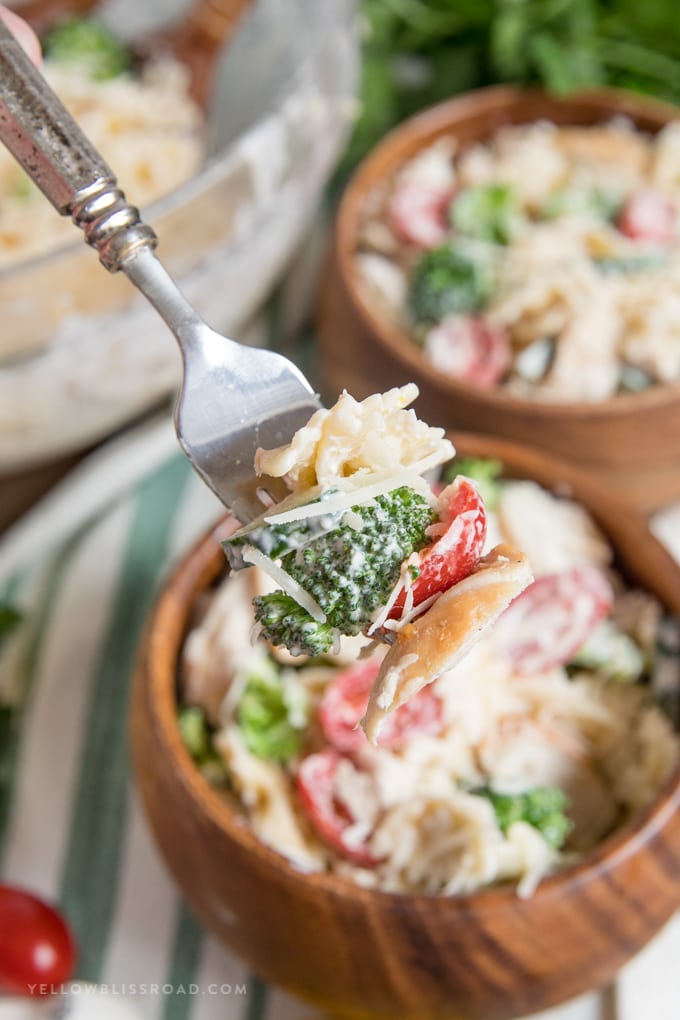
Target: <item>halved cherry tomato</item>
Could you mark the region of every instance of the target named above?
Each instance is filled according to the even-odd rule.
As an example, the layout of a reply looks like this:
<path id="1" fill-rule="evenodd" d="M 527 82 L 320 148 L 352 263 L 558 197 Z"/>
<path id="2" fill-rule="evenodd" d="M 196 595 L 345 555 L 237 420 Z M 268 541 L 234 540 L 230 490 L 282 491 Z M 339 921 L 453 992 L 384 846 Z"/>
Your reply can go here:
<path id="1" fill-rule="evenodd" d="M 652 189 L 646 189 L 634 193 L 625 203 L 618 217 L 617 226 L 622 233 L 633 239 L 654 242 L 664 245 L 672 241 L 675 233 L 676 211 L 670 200 L 663 194 Z"/>
<path id="2" fill-rule="evenodd" d="M 74 939 L 64 919 L 52 906 L 25 890 L 0 883 L 0 990 L 14 994 L 37 995 L 50 993 L 71 977 L 75 965 L 76 951 Z"/>
<path id="3" fill-rule="evenodd" d="M 522 675 L 537 674 L 555 666 L 567 663 L 583 644 L 597 623 L 609 613 L 613 599 L 612 588 L 606 576 L 595 566 L 586 565 L 541 577 L 526 588 L 511 604 L 501 617 L 496 626 L 496 638 L 503 642 L 515 670 Z"/>
<path id="4" fill-rule="evenodd" d="M 511 349 L 508 334 L 503 328 L 494 326 L 479 316 L 465 315 L 448 316 L 427 333 L 423 350 L 430 362 L 444 374 L 480 387 L 489 389 L 495 387 L 507 373 L 511 363 Z"/>
<path id="5" fill-rule="evenodd" d="M 373 867 L 380 862 L 371 851 L 365 841 L 357 844 L 348 838 L 347 832 L 355 820 L 339 796 L 336 787 L 336 776 L 341 763 L 346 762 L 348 767 L 361 772 L 351 761 L 334 748 L 328 747 L 320 752 L 309 755 L 301 762 L 297 776 L 297 788 L 303 808 L 314 828 L 326 844 L 346 859 L 364 867 Z"/>
<path id="6" fill-rule="evenodd" d="M 404 241 L 423 249 L 432 249 L 445 241 L 449 230 L 447 221 L 448 211 L 452 196 L 452 189 L 448 187 L 440 187 L 410 179 L 398 182 L 390 198 L 388 206 L 388 215 L 390 223 L 396 234 Z"/>
<path id="7" fill-rule="evenodd" d="M 338 750 L 348 752 L 358 751 L 368 746 L 368 740 L 359 725 L 368 705 L 370 691 L 379 669 L 379 661 L 367 660 L 338 673 L 326 689 L 319 705 L 318 714 L 324 734 L 329 742 Z M 416 733 L 438 734 L 442 727 L 442 703 L 431 687 L 427 686 L 387 717 L 381 729 L 378 742 L 379 746 L 393 748 L 403 745 Z"/>
<path id="8" fill-rule="evenodd" d="M 445 532 L 433 543 L 421 551 L 420 572 L 411 587 L 415 607 L 434 594 L 444 592 L 471 573 L 481 557 L 486 537 L 486 513 L 483 501 L 475 485 L 467 478 L 459 476 L 441 492 L 438 499 L 439 517 L 446 527 Z M 393 618 L 399 618 L 405 603 L 405 592 L 396 601 L 389 615 Z"/>

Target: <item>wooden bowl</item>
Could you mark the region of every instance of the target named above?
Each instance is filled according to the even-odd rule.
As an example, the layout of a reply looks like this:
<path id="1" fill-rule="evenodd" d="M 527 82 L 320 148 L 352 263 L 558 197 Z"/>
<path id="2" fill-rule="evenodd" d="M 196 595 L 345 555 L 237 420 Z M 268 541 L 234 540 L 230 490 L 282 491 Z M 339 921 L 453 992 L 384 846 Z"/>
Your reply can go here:
<path id="1" fill-rule="evenodd" d="M 421 397 L 415 408 L 422 418 L 448 426 L 497 435 L 536 445 L 583 466 L 640 509 L 648 512 L 680 496 L 680 382 L 654 386 L 639 394 L 622 395 L 595 403 L 554 403 L 525 400 L 501 390 L 484 390 L 439 374 L 402 330 L 386 319 L 361 293 L 354 264 L 357 234 L 367 198 L 378 182 L 389 178 L 407 159 L 442 135 L 454 135 L 462 146 L 491 137 L 500 126 L 544 119 L 567 125 L 593 125 L 624 114 L 640 129 L 653 134 L 680 114 L 676 107 L 627 93 L 606 89 L 559 99 L 540 93 L 503 86 L 477 91 L 438 105 L 404 122 L 384 138 L 363 162 L 348 185 L 339 207 L 329 262 L 321 290 L 318 319 L 322 371 L 332 393 L 345 388 L 358 398 L 413 380 L 419 385 Z"/>
<path id="2" fill-rule="evenodd" d="M 263 845 L 200 774 L 182 743 L 176 723 L 178 659 L 197 598 L 227 573 L 217 527 L 194 547 L 169 578 L 152 613 L 140 651 L 131 711 L 131 738 L 136 782 L 159 847 L 191 909 L 203 924 L 246 961 L 262 977 L 337 1013 L 395 1020 L 504 1020 L 548 1007 L 606 983 L 658 931 L 680 903 L 680 768 L 647 809 L 576 865 L 543 881 L 531 899 L 519 899 L 511 888 L 493 888 L 457 898 L 402 895 L 367 890 L 335 876 L 300 872 L 274 851 Z M 617 549 L 618 563 L 627 576 L 650 590 L 673 612 L 680 615 L 680 570 L 647 530 L 644 520 L 575 469 L 545 455 L 485 437 L 452 436 L 461 454 L 501 457 L 509 475 L 532 478 L 549 487 L 567 488 L 592 512 Z"/>

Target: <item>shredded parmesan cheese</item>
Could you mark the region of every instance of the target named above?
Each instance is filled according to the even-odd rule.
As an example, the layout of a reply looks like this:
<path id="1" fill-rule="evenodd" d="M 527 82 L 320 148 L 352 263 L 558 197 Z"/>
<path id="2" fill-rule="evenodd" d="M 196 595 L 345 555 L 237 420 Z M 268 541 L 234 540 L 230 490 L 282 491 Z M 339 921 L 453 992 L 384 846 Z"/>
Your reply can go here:
<path id="1" fill-rule="evenodd" d="M 373 481 L 369 478 L 366 483 L 333 494 L 326 499 L 297 506 L 279 513 L 272 513 L 265 516 L 265 522 L 270 525 L 278 525 L 295 521 L 304 520 L 323 515 L 331 515 L 371 501 L 376 498 L 403 486 L 408 486 L 432 500 L 432 493 L 430 488 L 421 476 L 410 471 L 405 471 L 398 474 L 371 476 Z"/>
<path id="2" fill-rule="evenodd" d="M 256 565 L 267 574 L 288 594 L 318 622 L 326 622 L 326 615 L 316 601 L 287 573 L 276 563 L 253 546 L 247 544 L 243 551 L 243 562 Z"/>

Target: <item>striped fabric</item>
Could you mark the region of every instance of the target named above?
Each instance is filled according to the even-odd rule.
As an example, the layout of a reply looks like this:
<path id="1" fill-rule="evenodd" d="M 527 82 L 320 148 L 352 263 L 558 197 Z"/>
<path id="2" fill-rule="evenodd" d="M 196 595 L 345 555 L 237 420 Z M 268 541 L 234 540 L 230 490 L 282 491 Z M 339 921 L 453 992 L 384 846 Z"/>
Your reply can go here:
<path id="1" fill-rule="evenodd" d="M 153 847 L 130 780 L 125 722 L 131 670 L 141 629 L 160 579 L 170 564 L 220 513 L 213 496 L 195 479 L 185 459 L 175 454 L 114 508 L 82 527 L 42 563 L 4 581 L 1 593 L 21 607 L 26 622 L 4 648 L 0 664 L 3 694 L 21 702 L 20 722 L 2 751 L 2 799 L 0 803 L 0 844 L 3 878 L 59 902 L 75 928 L 80 946 L 78 980 L 105 983 L 116 997 L 136 999 L 139 1016 L 155 1020 L 209 1020 L 229 1016 L 258 1019 L 267 1013 L 268 992 L 241 965 L 204 934 L 187 913 Z"/>
<path id="2" fill-rule="evenodd" d="M 86 520 L 48 552 L 43 547 L 50 512 L 35 515 L 22 539 L 44 550 L 28 567 L 0 575 L 0 595 L 12 598 L 24 612 L 24 623 L 3 649 L 0 661 L 1 694 L 22 705 L 18 724 L 3 750 L 0 807 L 0 851 L 4 878 L 59 902 L 75 927 L 80 945 L 78 980 L 106 985 L 113 1005 L 134 1009 L 124 1015 L 154 1020 L 302 1020 L 313 1015 L 308 1007 L 264 986 L 192 921 L 154 849 L 130 779 L 126 719 L 130 674 L 141 629 L 162 577 L 179 556 L 220 514 L 214 498 L 170 445 L 170 423 L 160 422 L 161 462 L 126 493 L 124 474 L 119 480 L 123 494 Z M 676 967 L 680 946 L 680 923 L 674 923 L 622 974 L 617 987 L 550 1012 L 543 1020 L 677 1020 L 680 1010 L 680 986 Z M 109 472 L 132 461 L 119 453 Z M 66 481 L 60 498 L 67 498 L 73 483 Z"/>

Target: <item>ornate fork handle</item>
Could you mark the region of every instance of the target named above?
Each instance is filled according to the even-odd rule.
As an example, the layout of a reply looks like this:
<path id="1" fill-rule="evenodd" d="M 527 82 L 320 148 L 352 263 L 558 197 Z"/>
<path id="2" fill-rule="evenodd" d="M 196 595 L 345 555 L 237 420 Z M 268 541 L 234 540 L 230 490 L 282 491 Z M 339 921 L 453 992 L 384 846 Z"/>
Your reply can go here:
<path id="1" fill-rule="evenodd" d="M 131 254 L 141 248 L 154 249 L 158 241 L 151 227 L 142 222 L 138 209 L 130 204 L 117 186 L 116 177 L 96 149 L 81 131 L 59 99 L 54 94 L 4 24 L 0 21 L 0 138 L 60 214 L 71 216 L 75 224 L 83 230 L 87 242 L 97 250 L 102 264 L 110 271 L 118 271 Z"/>

